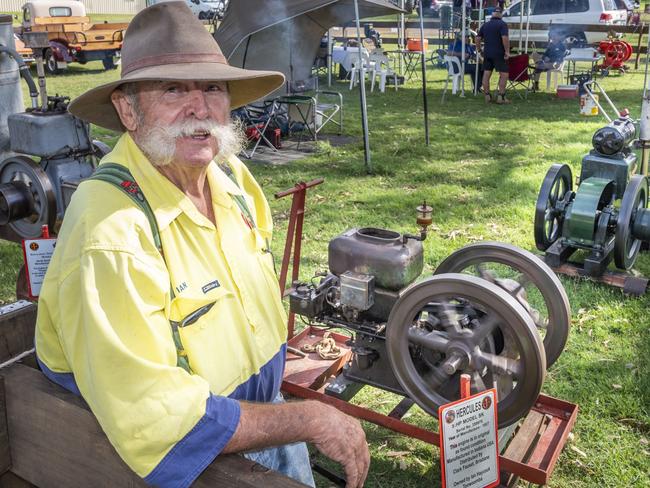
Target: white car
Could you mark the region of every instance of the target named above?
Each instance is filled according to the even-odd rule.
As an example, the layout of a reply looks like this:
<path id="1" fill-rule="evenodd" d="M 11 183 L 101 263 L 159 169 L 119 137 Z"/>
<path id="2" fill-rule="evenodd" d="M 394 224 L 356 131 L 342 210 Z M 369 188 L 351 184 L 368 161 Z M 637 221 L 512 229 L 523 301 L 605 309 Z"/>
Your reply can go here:
<path id="1" fill-rule="evenodd" d="M 205 19 L 222 18 L 225 8 L 225 0 L 187 0 L 187 4 L 195 15 L 201 20 Z"/>
<path id="2" fill-rule="evenodd" d="M 540 30 L 530 29 L 528 35 L 529 42 L 544 42 L 548 41 L 550 31 L 564 37 L 568 46 L 583 46 L 587 44 L 594 44 L 607 38 L 607 34 L 603 32 L 590 32 L 575 25 L 626 25 L 628 12 L 623 9 L 618 9 L 615 0 L 537 0 L 530 3 L 531 7 L 530 24 L 547 24 L 550 29 Z M 511 45 L 518 41 L 522 0 L 515 0 L 510 7 L 504 10 L 503 20 L 508 22 Z M 525 39 L 526 11 L 530 2 L 526 0 L 524 4 L 524 30 L 521 37 Z"/>

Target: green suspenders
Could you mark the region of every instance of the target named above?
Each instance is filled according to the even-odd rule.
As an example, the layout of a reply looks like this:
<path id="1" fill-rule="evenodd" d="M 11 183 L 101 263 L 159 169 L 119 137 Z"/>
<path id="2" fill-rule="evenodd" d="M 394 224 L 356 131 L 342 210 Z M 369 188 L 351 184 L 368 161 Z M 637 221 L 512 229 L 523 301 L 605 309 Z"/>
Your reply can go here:
<path id="1" fill-rule="evenodd" d="M 144 213 L 150 225 L 155 245 L 164 259 L 164 255 L 158 226 L 153 212 L 139 186 L 127 168 L 119 164 L 113 163 L 102 163 L 88 179 L 107 182 L 118 188 L 131 198 Z M 179 325 L 185 325 L 178 322 L 170 321 L 173 339 L 177 350 L 177 365 L 192 374 L 187 355 L 183 347 L 179 332 Z M 247 218 L 251 225 L 255 228 L 255 222 L 243 195 L 232 195 L 242 214 Z M 229 165 L 225 164 L 219 166 L 229 178 L 238 186 L 236 179 Z M 196 320 L 204 313 L 206 313 L 213 304 L 209 308 L 196 310 L 186 318 Z M 172 300 L 175 296 L 173 287 L 170 282 L 170 296 Z"/>

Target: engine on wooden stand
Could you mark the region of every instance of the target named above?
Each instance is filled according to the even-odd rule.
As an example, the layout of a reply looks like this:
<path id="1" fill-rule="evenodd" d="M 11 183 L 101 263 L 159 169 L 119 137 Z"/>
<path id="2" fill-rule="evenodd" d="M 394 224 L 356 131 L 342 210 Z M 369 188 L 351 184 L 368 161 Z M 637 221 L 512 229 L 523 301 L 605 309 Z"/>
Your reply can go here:
<path id="1" fill-rule="evenodd" d="M 328 252 L 329 272 L 317 274 L 311 282 L 294 283 L 290 296 L 290 310 L 310 324 L 345 329 L 351 333 L 352 360 L 344 367 L 343 374 L 327 387 L 327 392 L 338 397 L 349 386 L 366 384 L 409 397 L 428 413 L 435 415 L 441 405 L 460 398 L 459 377 L 463 372 L 471 375 L 473 392 L 495 387 L 498 393 L 499 427 L 510 425 L 528 413 L 540 393 L 547 368 L 557 360 L 567 340 L 571 313 L 565 291 L 554 273 L 536 256 L 515 246 L 493 242 L 471 244 L 455 252 L 442 262 L 433 275 L 420 280 L 424 265 L 424 245 L 433 210 L 425 203 L 417 208 L 420 233 L 413 235 L 377 228 L 357 228 L 348 230 L 330 241 Z"/>

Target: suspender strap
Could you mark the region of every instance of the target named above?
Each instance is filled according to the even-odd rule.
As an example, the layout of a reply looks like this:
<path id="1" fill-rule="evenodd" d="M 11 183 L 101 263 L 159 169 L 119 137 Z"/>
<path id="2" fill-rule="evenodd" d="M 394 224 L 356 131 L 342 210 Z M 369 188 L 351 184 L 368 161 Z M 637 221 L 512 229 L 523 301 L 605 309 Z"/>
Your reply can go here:
<path id="1" fill-rule="evenodd" d="M 239 208 L 242 213 L 254 227 L 256 227 L 254 218 L 243 195 L 231 195 L 231 196 Z M 231 167 L 228 162 L 226 162 L 219 164 L 220 168 L 238 188 L 241 188 L 233 172 Z"/>
<path id="2" fill-rule="evenodd" d="M 135 180 L 127 168 L 121 165 L 114 163 L 102 163 L 88 179 L 92 179 L 106 182 L 118 188 L 131 198 L 144 213 L 149 222 L 153 236 L 154 242 L 164 261 L 164 255 L 158 226 L 154 214 L 143 193 Z M 171 330 L 177 353 L 177 365 L 192 374 L 187 355 L 183 347 L 178 328 L 178 325 L 174 322 L 170 321 Z M 173 288 L 170 283 L 170 297 L 172 300 L 175 296 Z"/>

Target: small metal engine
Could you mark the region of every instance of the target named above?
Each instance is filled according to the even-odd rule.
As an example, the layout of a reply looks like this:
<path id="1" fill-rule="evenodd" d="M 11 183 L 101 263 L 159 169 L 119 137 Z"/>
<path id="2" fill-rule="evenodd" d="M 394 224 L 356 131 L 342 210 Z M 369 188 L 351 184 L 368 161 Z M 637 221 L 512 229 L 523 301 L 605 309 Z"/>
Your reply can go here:
<path id="1" fill-rule="evenodd" d="M 100 142 L 91 140 L 89 125 L 67 112 L 69 97 L 47 95 L 45 83 L 43 61 L 39 47 L 49 45 L 46 32 L 25 33 L 25 45 L 35 50 L 40 89 L 40 96 L 31 77 L 22 60 L 13 53 L 9 53 L 21 67 L 21 73 L 29 85 L 32 107 L 26 111 L 8 115 L 6 137 L 9 141 L 10 156 L 0 161 L 0 234 L 3 238 L 16 241 L 27 238 L 40 237 L 44 224 L 48 226 L 51 234 L 55 234 L 72 194 L 81 180 L 91 175 L 99 159 L 109 151 L 108 147 Z"/>
<path id="2" fill-rule="evenodd" d="M 352 359 L 344 366 L 343 373 L 325 388 L 328 394 L 348 399 L 365 384 L 409 397 L 433 416 L 441 404 L 460 398 L 458 374 L 467 373 L 472 376 L 472 388 L 479 392 L 493 386 L 497 388 L 499 400 L 499 425 L 509 425 L 525 415 L 534 403 L 541 388 L 546 368 L 557 359 L 567 339 L 570 320 L 568 301 L 560 283 L 550 269 L 534 255 L 518 248 L 500 243 L 483 243 L 467 246 L 455 252 L 440 265 L 434 276 L 419 280 L 424 264 L 423 242 L 431 221 L 432 210 L 426 203 L 418 208 L 419 235 L 402 234 L 390 230 L 366 227 L 348 230 L 330 241 L 328 251 L 329 271 L 317 274 L 311 282 L 295 282 L 289 296 L 290 310 L 309 324 L 344 329 L 352 334 L 347 343 L 352 352 Z M 526 287 L 536 287 L 534 295 L 542 298 L 535 310 L 527 301 Z M 486 268 L 493 264 L 506 275 L 499 276 Z M 479 276 L 470 275 L 476 268 Z"/>

